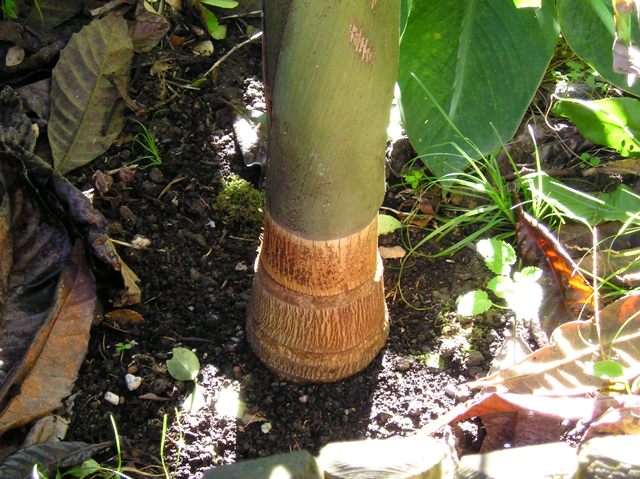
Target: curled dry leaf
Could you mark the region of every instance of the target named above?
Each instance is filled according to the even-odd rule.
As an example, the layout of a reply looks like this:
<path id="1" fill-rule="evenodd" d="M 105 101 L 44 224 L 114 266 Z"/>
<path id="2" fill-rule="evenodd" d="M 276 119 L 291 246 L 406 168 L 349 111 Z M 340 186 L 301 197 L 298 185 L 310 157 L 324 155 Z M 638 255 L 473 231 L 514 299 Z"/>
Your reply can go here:
<path id="1" fill-rule="evenodd" d="M 148 10 L 144 6 L 141 0 L 137 6 L 135 14 L 135 19 L 129 26 L 129 35 L 133 43 L 133 48 L 136 53 L 147 52 L 154 48 L 160 41 L 168 31 L 170 27 L 170 23 L 162 16 Z"/>
<path id="2" fill-rule="evenodd" d="M 555 396 L 583 394 L 596 392 L 605 384 L 605 380 L 588 374 L 589 364 L 606 358 L 614 358 L 624 369 L 624 379 L 632 380 L 640 374 L 640 293 L 617 300 L 600 311 L 600 324 L 599 329 L 594 321 L 574 321 L 561 325 L 552 333 L 550 345 L 533 352 L 524 359 L 511 367 L 469 384 L 470 387 L 501 387 L 511 392 L 540 394 Z"/>
<path id="3" fill-rule="evenodd" d="M 117 324 L 122 327 L 132 326 L 143 322 L 144 320 L 141 314 L 133 310 L 129 309 L 120 309 L 112 311 L 105 314 L 105 318 Z"/>
<path id="4" fill-rule="evenodd" d="M 543 282 L 544 297 L 540 312 L 542 329 L 548 336 L 559 325 L 593 311 L 594 299 L 593 288 L 587 282 L 580 272 L 577 266 L 558 241 L 549 230 L 525 212 L 520 211 L 516 230 L 519 255 L 526 263 L 541 268 L 543 272 Z"/>

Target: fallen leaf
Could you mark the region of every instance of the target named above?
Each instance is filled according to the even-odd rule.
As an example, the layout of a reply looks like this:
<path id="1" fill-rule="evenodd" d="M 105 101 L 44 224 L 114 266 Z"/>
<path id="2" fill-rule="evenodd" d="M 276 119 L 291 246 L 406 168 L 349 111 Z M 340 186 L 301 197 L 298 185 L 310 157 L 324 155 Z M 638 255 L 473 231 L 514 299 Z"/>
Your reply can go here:
<path id="1" fill-rule="evenodd" d="M 27 110 L 28 110 L 36 114 L 39 119 L 48 119 L 50 111 L 50 97 L 51 79 L 44 79 L 18 88 L 17 87 L 16 91 L 23 101 Z"/>
<path id="2" fill-rule="evenodd" d="M 39 444 L 22 449 L 8 457 L 0 468 L 0 477 L 8 479 L 32 479 L 34 464 L 40 464 L 50 477 L 54 477 L 57 468 L 67 468 L 81 463 L 88 458 L 110 447 L 112 443 L 108 442 L 93 444 L 81 442 L 58 442 L 52 443 Z"/>
<path id="3" fill-rule="evenodd" d="M 5 66 L 10 67 L 20 64 L 24 60 L 25 56 L 25 52 L 23 48 L 17 46 L 13 46 L 8 48 L 5 58 Z"/>
<path id="4" fill-rule="evenodd" d="M 135 53 L 147 52 L 154 48 L 160 41 L 168 31 L 170 27 L 170 23 L 162 16 L 145 9 L 139 2 L 135 14 L 135 20 L 129 26 L 129 35 L 132 41 Z"/>
<path id="5" fill-rule="evenodd" d="M 599 329 L 593 321 L 575 321 L 563 324 L 556 329 L 551 336 L 551 344 L 532 353 L 511 367 L 468 384 L 471 388 L 495 387 L 499 386 L 513 393 L 561 396 L 582 394 L 596 392 L 606 384 L 605 380 L 588 374 L 588 365 L 603 359 L 601 353 L 610 358 L 614 358 L 624 369 L 624 379 L 631 380 L 640 375 L 640 294 L 634 294 L 620 299 L 604 308 L 600 313 Z"/>
<path id="6" fill-rule="evenodd" d="M 146 393 L 139 396 L 138 395 L 138 399 L 144 400 L 159 401 L 169 401 L 173 399 L 171 398 L 165 397 L 161 397 L 157 395 L 154 393 Z"/>
<path id="7" fill-rule="evenodd" d="M 378 249 L 381 258 L 386 259 L 396 259 L 403 258 L 406 254 L 405 250 L 400 246 L 387 247 L 383 246 L 379 246 Z"/>
<path id="8" fill-rule="evenodd" d="M 620 175 L 632 174 L 640 177 L 640 158 L 630 158 L 611 162 L 592 168 L 586 169 L 583 173 L 585 176 L 597 174 L 606 174 L 611 175 L 622 174 Z"/>
<path id="9" fill-rule="evenodd" d="M 120 309 L 112 311 L 105 313 L 105 318 L 116 323 L 121 327 L 125 327 L 142 323 L 144 320 L 143 316 L 139 313 L 133 310 L 129 309 Z"/>
<path id="10" fill-rule="evenodd" d="M 96 303 L 95 282 L 86 262 L 81 241 L 77 240 L 57 278 L 55 262 L 52 266 L 28 259 L 33 265 L 24 271 L 20 262 L 14 263 L 10 282 L 12 286 L 2 312 L 1 344 L 2 370 L 0 426 L 0 434 L 10 429 L 30 422 L 62 406 L 62 399 L 70 394 L 87 350 L 90 329 Z M 43 282 L 43 274 L 50 278 Z M 38 276 L 30 276 L 34 272 L 38 272 Z M 24 335 L 30 328 L 31 334 Z"/>
<path id="11" fill-rule="evenodd" d="M 540 311 L 542 329 L 547 336 L 559 325 L 593 311 L 594 299 L 593 289 L 584 278 L 571 258 L 551 232 L 524 211 L 520 211 L 518 223 L 516 227 L 517 241 L 520 258 L 528 264 L 539 267 L 543 272 L 542 284 L 544 296 Z"/>
<path id="12" fill-rule="evenodd" d="M 22 447 L 26 447 L 37 444 L 62 441 L 66 435 L 69 425 L 69 420 L 55 414 L 51 414 L 44 417 L 35 422 L 31 427 Z"/>
<path id="13" fill-rule="evenodd" d="M 59 61 L 53 71 L 51 94 L 51 114 L 48 127 L 48 134 L 56 171 L 64 174 L 87 163 L 106 150 L 120 133 L 124 124 L 124 104 L 119 99 L 118 91 L 109 80 L 108 76 L 128 76 L 133 53 L 133 49 L 126 22 L 122 17 L 111 14 L 101 19 L 93 21 L 72 37 L 61 53 Z"/>

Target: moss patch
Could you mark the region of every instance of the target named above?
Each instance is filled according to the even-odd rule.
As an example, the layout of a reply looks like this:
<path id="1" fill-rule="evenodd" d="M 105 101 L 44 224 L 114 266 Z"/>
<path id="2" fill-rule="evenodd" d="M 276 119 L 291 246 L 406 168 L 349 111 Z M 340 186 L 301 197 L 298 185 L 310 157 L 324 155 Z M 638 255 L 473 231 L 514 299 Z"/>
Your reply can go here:
<path id="1" fill-rule="evenodd" d="M 214 202 L 214 207 L 222 217 L 224 222 L 231 225 L 240 226 L 255 227 L 262 224 L 263 212 L 263 196 L 261 192 L 256 189 L 247 181 L 234 174 L 232 174 L 222 179 L 222 189 L 218 194 Z"/>

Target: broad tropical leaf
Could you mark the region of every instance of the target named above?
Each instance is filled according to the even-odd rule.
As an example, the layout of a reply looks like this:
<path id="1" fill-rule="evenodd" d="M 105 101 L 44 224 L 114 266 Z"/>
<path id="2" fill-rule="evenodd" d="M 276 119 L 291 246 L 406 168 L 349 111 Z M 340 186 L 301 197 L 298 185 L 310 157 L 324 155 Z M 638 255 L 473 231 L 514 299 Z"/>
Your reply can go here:
<path id="1" fill-rule="evenodd" d="M 559 181 L 546 175 L 540 177 L 536 174 L 524 178 L 527 187 L 536 195 L 569 217 L 586 224 L 593 226 L 605 221 L 617 221 L 630 224 L 640 225 L 640 195 L 624 184 L 620 185 L 613 192 L 590 194 L 574 189 Z"/>
<path id="2" fill-rule="evenodd" d="M 523 394 L 532 394 L 557 396 L 590 393 L 597 391 L 605 384 L 605 380 L 590 374 L 593 364 L 603 359 L 614 358 L 623 368 L 625 380 L 632 380 L 640 374 L 640 293 L 617 300 L 600 311 L 600 332 L 594 321 L 575 321 L 563 324 L 554 331 L 551 337 L 551 345 L 535 351 L 523 360 L 509 368 L 469 384 L 472 387 L 502 386 L 511 392 Z"/>
<path id="3" fill-rule="evenodd" d="M 640 83 L 630 87 L 627 83 L 627 76 L 613 71 L 613 59 L 612 48 L 615 36 L 615 31 L 612 2 L 608 0 L 583 0 L 578 6 L 574 0 L 557 0 L 557 13 L 563 36 L 577 55 L 607 80 L 623 90 L 636 95 L 640 95 Z"/>
<path id="4" fill-rule="evenodd" d="M 640 100 L 624 97 L 591 101 L 576 99 L 569 99 L 558 101 L 553 108 L 554 113 L 570 119 L 584 136 L 595 143 L 615 149 L 624 156 L 640 156 Z"/>
<path id="5" fill-rule="evenodd" d="M 551 1 L 541 9 L 517 9 L 512 1 L 469 0 L 455 1 L 413 1 L 401 41 L 398 83 L 401 92 L 400 105 L 404 125 L 413 146 L 420 155 L 430 155 L 424 160 L 437 176 L 469 165 L 449 142 L 455 142 L 472 157 L 495 150 L 512 137 L 535 93 L 553 54 L 557 33 Z M 477 151 L 467 145 L 466 137 L 477 147 Z"/>
<path id="6" fill-rule="evenodd" d="M 51 95 L 51 111 L 48 132 L 56 171 L 64 174 L 87 163 L 105 151 L 120 133 L 124 123 L 124 104 L 110 79 L 114 77 L 128 78 L 133 49 L 126 22 L 121 16 L 110 15 L 99 20 L 95 20 L 72 37 L 61 53 L 59 61 L 53 71 Z"/>
<path id="7" fill-rule="evenodd" d="M 51 443 L 39 444 L 22 449 L 10 456 L 6 460 L 0 467 L 0 477 L 8 479 L 32 479 L 33 466 L 37 464 L 41 465 L 50 477 L 54 477 L 55 472 L 57 467 L 65 468 L 79 464 L 88 458 L 109 447 L 110 443 L 89 444 L 82 442 L 57 442 Z"/>

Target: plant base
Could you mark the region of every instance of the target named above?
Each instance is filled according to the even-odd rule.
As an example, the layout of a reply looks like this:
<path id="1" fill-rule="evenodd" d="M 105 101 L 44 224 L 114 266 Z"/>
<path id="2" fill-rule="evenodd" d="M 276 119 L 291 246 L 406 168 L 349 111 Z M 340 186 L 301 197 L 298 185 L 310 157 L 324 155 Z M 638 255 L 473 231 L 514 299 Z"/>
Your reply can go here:
<path id="1" fill-rule="evenodd" d="M 265 227 L 263 243 L 258 259 L 247 323 L 248 342 L 260 360 L 277 373 L 291 380 L 303 382 L 331 382 L 347 377 L 365 368 L 383 347 L 388 335 L 388 324 L 382 277 L 382 265 L 377 253 L 377 218 L 362 230 L 339 240 L 308 240 L 295 235 L 280 226 L 265 211 Z"/>

